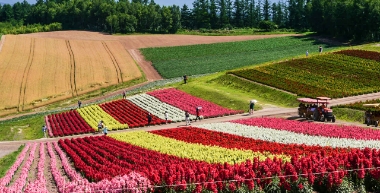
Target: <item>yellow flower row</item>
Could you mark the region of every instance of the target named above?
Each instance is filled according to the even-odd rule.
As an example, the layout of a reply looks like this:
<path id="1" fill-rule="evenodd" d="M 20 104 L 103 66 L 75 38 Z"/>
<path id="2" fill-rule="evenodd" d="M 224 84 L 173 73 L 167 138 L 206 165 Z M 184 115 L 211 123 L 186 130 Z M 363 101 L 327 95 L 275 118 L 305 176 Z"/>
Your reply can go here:
<path id="1" fill-rule="evenodd" d="M 181 141 L 175 139 L 169 138 L 154 134 L 144 131 L 133 131 L 135 132 L 120 133 L 110 134 L 109 136 L 117 140 L 135 145 L 144 148 L 151 150 L 157 151 L 161 153 L 175 156 L 183 158 L 188 158 L 193 160 L 204 161 L 210 163 L 224 163 L 226 162 L 230 164 L 239 163 L 243 162 L 249 159 L 253 159 L 255 157 L 259 157 L 260 160 L 264 160 L 269 157 L 271 159 L 275 156 L 284 160 L 290 161 L 290 157 L 285 155 L 275 155 L 268 153 L 263 154 L 259 152 L 254 152 L 250 150 L 246 150 L 230 149 L 224 148 L 217 146 L 209 146 L 198 144 L 194 144 Z"/>
<path id="2" fill-rule="evenodd" d="M 104 124 L 109 130 L 113 130 L 129 128 L 127 124 L 122 124 L 116 120 L 110 115 L 108 114 L 102 109 L 97 105 L 91 105 L 81 108 L 77 109 L 78 112 L 89 125 L 96 130 L 98 130 L 98 124 L 101 119 L 104 123 Z"/>

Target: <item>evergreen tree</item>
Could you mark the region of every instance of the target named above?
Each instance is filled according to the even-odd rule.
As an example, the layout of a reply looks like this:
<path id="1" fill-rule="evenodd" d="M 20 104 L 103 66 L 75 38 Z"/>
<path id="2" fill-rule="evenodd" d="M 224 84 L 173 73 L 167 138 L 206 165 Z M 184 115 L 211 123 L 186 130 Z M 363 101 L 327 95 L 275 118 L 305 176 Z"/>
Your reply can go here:
<path id="1" fill-rule="evenodd" d="M 264 0 L 263 9 L 263 18 L 265 21 L 269 21 L 270 19 L 270 5 L 269 0 Z"/>

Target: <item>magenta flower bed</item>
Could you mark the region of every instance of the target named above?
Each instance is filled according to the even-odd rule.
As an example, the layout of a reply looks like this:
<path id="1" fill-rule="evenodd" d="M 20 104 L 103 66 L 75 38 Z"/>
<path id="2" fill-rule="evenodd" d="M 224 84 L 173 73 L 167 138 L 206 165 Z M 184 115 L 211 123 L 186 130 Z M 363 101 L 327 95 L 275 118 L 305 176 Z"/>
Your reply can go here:
<path id="1" fill-rule="evenodd" d="M 208 101 L 198 98 L 179 90 L 172 88 L 168 88 L 170 89 L 165 89 L 157 90 L 147 93 L 148 94 L 157 98 L 163 102 L 167 103 L 178 108 L 182 110 L 187 111 L 191 114 L 196 115 L 196 107 L 201 105 L 202 109 L 199 114 L 205 118 L 236 114 L 238 113 L 242 113 L 242 111 L 238 111 L 225 108 L 217 105 Z"/>
<path id="2" fill-rule="evenodd" d="M 142 127 L 146 125 L 147 125 L 147 120 L 148 112 L 142 109 L 133 103 L 127 100 L 118 100 L 116 101 L 110 102 L 98 105 L 103 109 L 103 110 L 109 114 L 118 121 L 123 124 L 128 124 L 129 128 L 138 127 Z M 152 115 L 152 120 L 151 124 L 153 125 L 164 124 L 166 120 L 162 120 L 156 116 Z M 168 120 L 168 123 L 172 122 Z"/>
<path id="3" fill-rule="evenodd" d="M 341 138 L 357 139 L 364 140 L 380 140 L 380 130 L 369 129 L 361 127 L 351 126 L 344 126 L 325 124 L 316 123 L 308 122 L 302 122 L 291 120 L 287 120 L 279 118 L 252 118 L 250 119 L 245 119 L 230 121 L 232 122 L 247 125 L 254 126 L 258 126 L 280 130 L 284 130 L 304 134 L 318 136 Z"/>
<path id="4" fill-rule="evenodd" d="M 76 110 L 72 110 L 70 111 L 69 111 L 57 114 L 48 115 L 46 120 L 50 126 L 49 130 L 51 130 L 51 134 L 55 137 L 59 136 L 74 135 L 93 132 L 94 131 L 91 127 L 79 114 Z"/>

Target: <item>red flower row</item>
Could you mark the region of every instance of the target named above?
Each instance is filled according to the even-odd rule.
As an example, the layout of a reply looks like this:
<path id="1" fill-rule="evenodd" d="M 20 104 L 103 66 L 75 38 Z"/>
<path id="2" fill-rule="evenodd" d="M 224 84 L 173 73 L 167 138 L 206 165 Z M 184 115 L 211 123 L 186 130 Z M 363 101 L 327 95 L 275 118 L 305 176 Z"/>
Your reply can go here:
<path id="1" fill-rule="evenodd" d="M 300 158 L 293 156 L 290 162 L 285 163 L 280 159 L 275 158 L 261 162 L 256 158 L 252 161 L 248 160 L 244 163 L 232 165 L 227 164 L 211 164 L 203 162 L 180 158 L 145 149 L 115 140 L 105 136 L 99 137 L 89 137 L 77 139 L 72 139 L 60 140 L 59 143 L 72 159 L 76 168 L 91 180 L 98 181 L 102 179 L 124 174 L 132 170 L 145 174 L 152 183 L 156 185 L 171 185 L 187 183 L 204 182 L 211 182 L 206 185 L 198 185 L 196 192 L 200 192 L 202 188 L 212 191 L 239 188 L 244 182 L 251 190 L 256 185 L 263 187 L 271 183 L 271 179 L 261 179 L 263 178 L 277 176 L 289 176 L 287 177 L 280 177 L 280 186 L 288 190 L 291 185 L 298 185 L 299 174 L 308 179 L 310 184 L 316 183 L 320 186 L 330 188 L 335 185 L 339 185 L 344 177 L 364 179 L 365 175 L 369 175 L 377 181 L 380 177 L 380 170 L 374 168 L 380 166 L 380 151 L 367 149 L 361 150 L 352 150 L 342 153 L 332 153 L 329 157 L 322 151 Z M 187 186 L 176 186 L 175 190 L 185 190 Z M 236 182 L 227 184 L 222 181 L 236 180 Z M 371 171 L 363 169 L 365 168 L 373 168 Z M 353 169 L 359 169 L 356 171 L 346 172 Z M 331 173 L 333 170 L 338 172 Z"/>
<path id="2" fill-rule="evenodd" d="M 378 52 L 373 51 L 361 50 L 342 50 L 334 53 L 337 54 L 341 54 L 349 56 L 358 57 L 360 58 L 374 60 L 379 62 L 380 61 L 380 57 Z"/>
<path id="3" fill-rule="evenodd" d="M 128 124 L 129 128 L 146 126 L 148 124 L 147 115 L 148 117 L 148 112 L 142 109 L 133 103 L 128 100 L 119 100 L 115 101 L 102 104 L 99 105 L 103 110 L 109 114 L 118 121 L 123 124 Z M 162 124 L 167 123 L 163 120 L 151 114 L 152 118 L 151 124 L 153 125 L 158 124 Z M 170 122 L 168 119 L 168 123 Z"/>
<path id="4" fill-rule="evenodd" d="M 77 111 L 73 110 L 69 111 L 57 114 L 48 115 L 48 119 L 47 120 L 50 124 L 50 128 L 54 137 L 60 136 L 73 135 L 87 133 L 95 131 L 86 123 Z"/>
<path id="5" fill-rule="evenodd" d="M 150 131 L 152 133 L 171 138 L 183 141 L 190 143 L 196 143 L 206 145 L 214 146 L 218 146 L 231 149 L 242 149 L 263 152 L 270 152 L 273 154 L 284 154 L 293 156 L 298 155 L 306 156 L 319 151 L 327 155 L 342 152 L 347 152 L 349 149 L 315 146 L 311 146 L 295 144 L 285 144 L 254 139 L 231 134 L 193 127 L 181 127 L 183 128 L 166 129 L 162 130 Z"/>
<path id="6" fill-rule="evenodd" d="M 200 113 L 204 118 L 221 116 L 242 113 L 242 111 L 231 110 L 217 105 L 211 102 L 198 98 L 179 90 L 172 88 L 168 88 L 170 89 L 165 89 L 157 90 L 147 93 L 148 94 L 157 98 L 161 101 L 169 104 L 178 108 L 182 110 L 187 111 L 191 114 L 196 115 L 196 107 L 201 106 L 202 108 Z"/>

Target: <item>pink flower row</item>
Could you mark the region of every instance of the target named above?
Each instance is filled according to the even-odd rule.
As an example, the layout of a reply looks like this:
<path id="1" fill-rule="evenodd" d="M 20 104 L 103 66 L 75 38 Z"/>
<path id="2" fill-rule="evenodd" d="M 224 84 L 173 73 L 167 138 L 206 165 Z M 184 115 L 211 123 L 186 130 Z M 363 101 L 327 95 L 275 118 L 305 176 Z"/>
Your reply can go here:
<path id="1" fill-rule="evenodd" d="M 196 107 L 201 106 L 202 108 L 200 113 L 204 118 L 221 116 L 234 114 L 241 113 L 241 111 L 231 110 L 220 106 L 208 101 L 198 98 L 179 90 L 172 88 L 168 88 L 170 89 L 165 89 L 157 90 L 147 93 L 148 94 L 157 98 L 161 101 L 169 104 L 178 108 L 182 110 L 187 111 L 191 114 L 196 115 Z"/>
<path id="2" fill-rule="evenodd" d="M 21 169 L 21 173 L 19 177 L 13 182 L 11 186 L 7 187 L 3 186 L 0 187 L 0 192 L 5 193 L 22 192 L 23 187 L 24 188 L 29 171 L 35 157 L 35 151 L 37 147 L 37 143 L 33 144 L 29 154 L 29 156 L 28 158 Z M 12 176 L 13 178 L 13 173 Z"/>
<path id="3" fill-rule="evenodd" d="M 44 176 L 45 162 L 45 145 L 44 143 L 40 143 L 39 156 L 39 161 L 38 166 L 37 180 L 27 185 L 26 189 L 25 187 L 25 192 L 30 193 L 49 193 L 49 192 L 46 187 L 46 180 Z"/>
<path id="4" fill-rule="evenodd" d="M 344 138 L 366 140 L 380 140 L 380 130 L 368 129 L 363 127 L 351 126 L 344 126 L 325 124 L 306 122 L 301 122 L 292 120 L 288 120 L 279 118 L 253 118 L 249 119 L 244 119 L 232 121 L 231 122 L 247 125 L 254 126 L 259 126 L 279 130 L 283 130 L 315 136 L 321 136 L 339 138 Z"/>
<path id="5" fill-rule="evenodd" d="M 63 176 L 58 171 L 54 153 L 50 143 L 48 143 L 48 151 L 53 160 L 51 163 L 52 173 L 55 181 L 60 192 L 110 192 L 111 190 L 114 192 L 122 192 L 128 189 L 129 192 L 138 193 L 143 192 L 135 187 L 137 187 L 142 184 L 149 184 L 149 181 L 138 173 L 134 172 L 129 173 L 128 175 L 118 176 L 110 180 L 105 179 L 96 183 L 92 183 L 78 174 L 71 166 L 67 159 L 65 155 L 56 142 L 54 142 L 54 147 L 61 159 L 62 163 L 64 169 L 66 174 L 70 177 L 71 181 L 66 182 Z"/>

